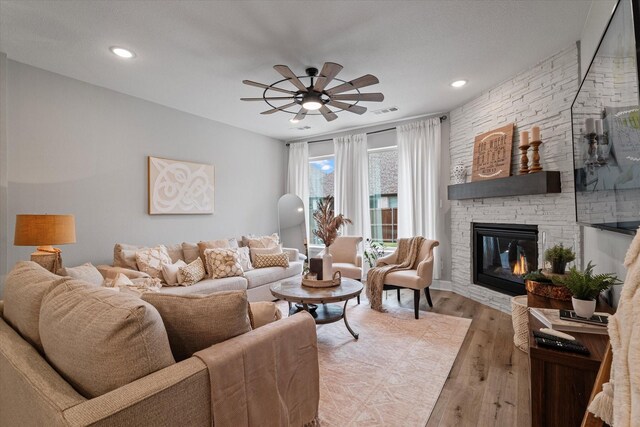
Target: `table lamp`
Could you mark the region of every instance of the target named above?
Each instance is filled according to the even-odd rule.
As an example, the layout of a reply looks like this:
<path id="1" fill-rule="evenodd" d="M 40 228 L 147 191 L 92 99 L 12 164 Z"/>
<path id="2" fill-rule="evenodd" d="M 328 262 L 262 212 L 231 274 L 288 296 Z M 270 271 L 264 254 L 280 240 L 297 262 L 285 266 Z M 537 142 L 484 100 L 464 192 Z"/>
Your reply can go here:
<path id="1" fill-rule="evenodd" d="M 62 267 L 61 249 L 51 247 L 54 245 L 76 243 L 75 226 L 75 220 L 73 215 L 22 215 L 16 215 L 16 221 L 14 241 L 14 245 L 19 246 L 37 246 L 37 251 L 31 254 L 31 260 L 37 263 L 49 271 L 56 273 L 58 269 Z"/>

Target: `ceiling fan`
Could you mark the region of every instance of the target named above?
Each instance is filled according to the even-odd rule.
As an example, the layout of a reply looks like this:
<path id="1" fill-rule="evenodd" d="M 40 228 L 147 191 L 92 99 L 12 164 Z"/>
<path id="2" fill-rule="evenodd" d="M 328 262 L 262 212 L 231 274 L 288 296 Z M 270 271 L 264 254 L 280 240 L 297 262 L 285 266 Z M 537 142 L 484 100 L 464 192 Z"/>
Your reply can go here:
<path id="1" fill-rule="evenodd" d="M 379 81 L 375 76 L 368 74 L 350 81 L 335 78 L 344 67 L 336 63 L 326 62 L 318 75 L 318 68 L 306 68 L 306 76 L 296 76 L 287 65 L 275 65 L 274 69 L 285 78 L 270 85 L 255 82 L 248 80 L 243 80 L 244 84 L 265 89 L 261 98 L 240 98 L 244 101 L 264 101 L 272 108 L 260 114 L 271 114 L 280 111 L 296 115 L 289 121 L 296 123 L 304 119 L 308 115 L 321 115 L 328 121 L 334 120 L 338 117 L 336 112 L 345 111 L 361 115 L 366 112 L 367 108 L 357 104 L 361 102 L 381 102 L 384 98 L 383 93 L 362 93 L 359 89 L 379 83 Z M 297 90 L 291 90 L 277 86 L 284 82 L 290 82 Z M 333 80 L 341 83 L 333 87 L 326 89 Z M 277 96 L 272 92 L 284 93 L 289 96 Z M 305 85 L 302 80 L 309 79 L 309 84 Z M 274 105 L 282 102 L 288 102 L 281 106 Z M 355 101 L 354 103 L 342 102 L 344 101 Z M 334 112 L 328 107 L 335 107 Z"/>

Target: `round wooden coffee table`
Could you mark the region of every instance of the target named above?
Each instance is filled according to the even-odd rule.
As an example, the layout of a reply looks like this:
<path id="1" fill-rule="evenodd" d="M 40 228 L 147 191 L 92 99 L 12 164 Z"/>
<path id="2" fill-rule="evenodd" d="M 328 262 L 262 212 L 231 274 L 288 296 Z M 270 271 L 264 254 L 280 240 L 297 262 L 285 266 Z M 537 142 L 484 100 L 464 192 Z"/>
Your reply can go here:
<path id="1" fill-rule="evenodd" d="M 290 309 L 289 316 L 303 310 L 307 311 L 314 317 L 316 324 L 323 324 L 332 323 L 343 319 L 347 329 L 356 340 L 360 335 L 352 330 L 347 320 L 346 311 L 346 307 L 349 300 L 360 295 L 363 289 L 362 283 L 352 279 L 342 278 L 339 286 L 324 288 L 314 288 L 302 286 L 299 280 L 293 280 L 276 283 L 270 286 L 270 290 L 274 297 L 287 301 Z M 344 301 L 344 305 L 330 304 Z M 292 306 L 292 303 L 299 303 L 301 307 Z M 317 305 L 315 311 L 311 306 Z"/>

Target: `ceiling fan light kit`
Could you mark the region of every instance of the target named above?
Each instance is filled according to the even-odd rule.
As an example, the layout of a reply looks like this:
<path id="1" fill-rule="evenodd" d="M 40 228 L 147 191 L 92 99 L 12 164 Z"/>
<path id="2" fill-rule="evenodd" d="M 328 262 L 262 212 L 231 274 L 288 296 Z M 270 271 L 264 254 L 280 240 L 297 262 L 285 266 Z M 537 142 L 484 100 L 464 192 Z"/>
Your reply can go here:
<path id="1" fill-rule="evenodd" d="M 381 102 L 385 99 L 383 93 L 362 93 L 359 89 L 376 84 L 380 82 L 375 76 L 368 74 L 350 81 L 341 80 L 336 77 L 343 67 L 339 64 L 326 62 L 319 74 L 317 68 L 306 68 L 306 76 L 296 76 L 287 65 L 275 65 L 274 69 L 284 78 L 270 85 L 260 83 L 247 80 L 243 80 L 244 84 L 264 89 L 263 93 L 261 98 L 241 98 L 242 101 L 264 101 L 272 108 L 261 113 L 265 115 L 272 114 L 279 111 L 296 115 L 289 121 L 296 124 L 308 115 L 321 115 L 328 121 L 334 120 L 338 117 L 336 112 L 345 111 L 360 115 L 366 112 L 367 108 L 357 104 L 364 102 Z M 290 90 L 277 86 L 287 81 L 297 90 Z M 329 84 L 334 81 L 338 82 L 338 85 L 328 88 Z M 309 82 L 308 86 L 303 83 L 306 78 Z M 282 92 L 290 96 L 281 96 Z M 335 107 L 334 112 L 328 106 Z M 285 101 L 285 105 L 278 105 Z M 293 106 L 296 110 L 290 111 Z M 352 101 L 353 103 L 343 102 Z"/>

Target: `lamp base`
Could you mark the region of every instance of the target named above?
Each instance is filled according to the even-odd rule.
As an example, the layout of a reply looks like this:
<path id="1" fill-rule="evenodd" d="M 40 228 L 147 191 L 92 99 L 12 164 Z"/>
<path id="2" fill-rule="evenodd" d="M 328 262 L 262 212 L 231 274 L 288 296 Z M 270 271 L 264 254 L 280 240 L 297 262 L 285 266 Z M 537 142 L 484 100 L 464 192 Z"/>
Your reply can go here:
<path id="1" fill-rule="evenodd" d="M 57 275 L 57 271 L 64 265 L 62 264 L 61 251 L 58 249 L 49 247 L 45 248 L 41 248 L 39 247 L 37 251 L 31 254 L 31 261 L 35 262 L 47 270 Z"/>

